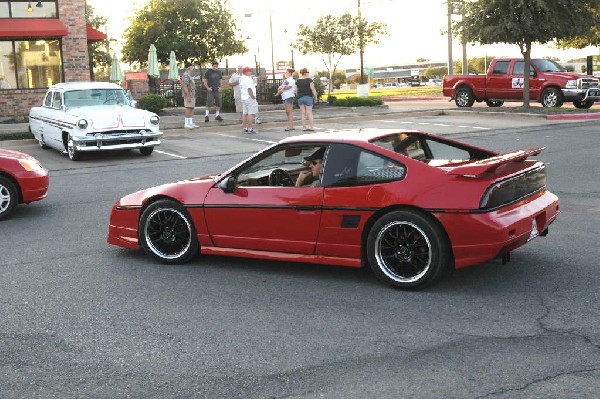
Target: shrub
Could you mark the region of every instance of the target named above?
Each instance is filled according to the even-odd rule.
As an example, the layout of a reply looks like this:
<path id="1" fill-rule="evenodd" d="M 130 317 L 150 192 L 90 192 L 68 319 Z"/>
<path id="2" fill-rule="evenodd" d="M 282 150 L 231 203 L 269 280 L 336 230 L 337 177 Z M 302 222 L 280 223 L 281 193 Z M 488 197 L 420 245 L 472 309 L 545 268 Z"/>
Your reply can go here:
<path id="1" fill-rule="evenodd" d="M 222 90 L 222 110 L 228 112 L 235 112 L 235 102 L 233 88 L 225 88 L 223 89 Z"/>
<path id="2" fill-rule="evenodd" d="M 319 100 L 324 93 L 326 89 L 326 87 L 321 80 L 317 77 L 318 78 L 314 78 L 313 81 L 315 88 L 317 92 L 317 97 Z"/>
<path id="3" fill-rule="evenodd" d="M 139 99 L 138 104 L 138 108 L 144 109 L 152 112 L 157 113 L 161 110 L 167 106 L 167 100 L 164 96 L 157 94 L 149 94 Z"/>
<path id="4" fill-rule="evenodd" d="M 382 97 L 359 97 L 353 96 L 342 98 L 337 98 L 331 95 L 331 100 L 330 104 L 336 106 L 352 107 L 363 106 L 371 106 L 382 105 L 383 103 Z"/>

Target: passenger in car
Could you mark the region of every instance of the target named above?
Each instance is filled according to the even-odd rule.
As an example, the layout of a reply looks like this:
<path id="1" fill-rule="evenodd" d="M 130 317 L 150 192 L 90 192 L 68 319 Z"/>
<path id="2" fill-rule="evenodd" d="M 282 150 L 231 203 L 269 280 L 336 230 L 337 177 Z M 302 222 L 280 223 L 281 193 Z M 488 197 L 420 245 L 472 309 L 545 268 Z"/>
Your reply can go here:
<path id="1" fill-rule="evenodd" d="M 298 187 L 303 186 L 307 186 L 318 187 L 320 184 L 320 176 L 323 159 L 325 151 L 325 147 L 319 147 L 314 153 L 309 156 L 304 158 L 307 163 L 308 161 L 309 170 L 307 170 L 300 172 L 295 185 Z"/>

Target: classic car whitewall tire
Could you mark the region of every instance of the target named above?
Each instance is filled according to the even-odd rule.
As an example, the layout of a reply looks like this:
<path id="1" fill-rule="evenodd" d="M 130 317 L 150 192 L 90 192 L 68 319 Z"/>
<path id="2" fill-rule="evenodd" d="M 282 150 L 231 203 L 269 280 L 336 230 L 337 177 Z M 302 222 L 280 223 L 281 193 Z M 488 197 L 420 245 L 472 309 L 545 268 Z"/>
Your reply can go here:
<path id="1" fill-rule="evenodd" d="M 196 231 L 192 220 L 186 209 L 178 202 L 171 200 L 160 200 L 149 205 L 143 212 L 140 219 L 138 231 L 140 244 L 146 253 L 152 257 L 164 263 L 184 263 L 188 261 L 198 253 L 199 246 Z"/>
<path id="2" fill-rule="evenodd" d="M 74 161 L 78 161 L 81 159 L 81 155 L 75 148 L 75 146 L 73 140 L 71 136 L 68 137 L 67 146 L 67 153 L 70 160 Z"/>
<path id="3" fill-rule="evenodd" d="M 447 236 L 440 226 L 428 217 L 416 211 L 410 210 L 398 210 L 386 214 L 376 221 L 370 231 L 367 240 L 367 256 L 369 264 L 377 277 L 384 282 L 405 289 L 421 288 L 439 279 L 449 269 L 452 262 L 450 247 Z"/>
<path id="4" fill-rule="evenodd" d="M 18 200 L 18 193 L 17 188 L 11 180 L 4 176 L 0 176 L 0 220 L 7 217 L 15 210 Z"/>

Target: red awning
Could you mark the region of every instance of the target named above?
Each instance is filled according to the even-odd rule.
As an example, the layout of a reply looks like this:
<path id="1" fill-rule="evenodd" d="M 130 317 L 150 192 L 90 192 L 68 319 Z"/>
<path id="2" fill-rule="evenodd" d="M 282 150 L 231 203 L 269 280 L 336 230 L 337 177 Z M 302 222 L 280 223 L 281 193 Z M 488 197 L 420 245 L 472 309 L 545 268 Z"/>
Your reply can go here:
<path id="1" fill-rule="evenodd" d="M 87 41 L 89 42 L 93 42 L 100 41 L 106 39 L 106 34 L 100 31 L 89 25 L 86 25 L 87 35 Z"/>
<path id="2" fill-rule="evenodd" d="M 64 24 L 58 19 L 26 19 L 0 19 L 0 38 L 16 38 L 39 37 L 59 37 L 67 35 L 68 31 Z"/>

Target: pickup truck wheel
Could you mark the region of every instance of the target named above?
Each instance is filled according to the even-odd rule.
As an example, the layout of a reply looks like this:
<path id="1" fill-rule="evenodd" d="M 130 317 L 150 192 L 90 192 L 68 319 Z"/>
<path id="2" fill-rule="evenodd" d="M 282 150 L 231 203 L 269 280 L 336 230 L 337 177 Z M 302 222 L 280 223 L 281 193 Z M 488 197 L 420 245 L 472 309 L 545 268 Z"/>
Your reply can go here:
<path id="1" fill-rule="evenodd" d="M 559 89 L 554 87 L 551 87 L 546 89 L 542 92 L 541 101 L 543 107 L 561 107 L 564 101 L 562 93 Z"/>
<path id="2" fill-rule="evenodd" d="M 593 106 L 594 102 L 595 101 L 587 100 L 585 101 L 573 101 L 573 104 L 576 108 L 581 109 L 588 109 Z"/>
<path id="3" fill-rule="evenodd" d="M 458 107 L 471 107 L 474 103 L 475 99 L 474 98 L 473 92 L 468 88 L 464 88 L 464 87 L 456 90 L 455 97 L 455 102 Z"/>
<path id="4" fill-rule="evenodd" d="M 485 100 L 487 106 L 492 107 L 501 107 L 504 103 L 504 101 L 500 100 Z"/>

